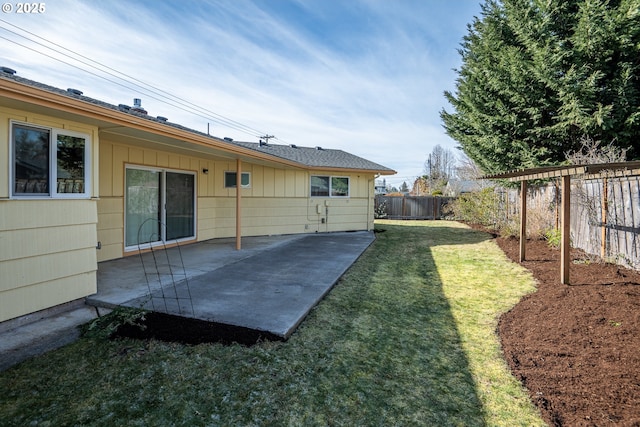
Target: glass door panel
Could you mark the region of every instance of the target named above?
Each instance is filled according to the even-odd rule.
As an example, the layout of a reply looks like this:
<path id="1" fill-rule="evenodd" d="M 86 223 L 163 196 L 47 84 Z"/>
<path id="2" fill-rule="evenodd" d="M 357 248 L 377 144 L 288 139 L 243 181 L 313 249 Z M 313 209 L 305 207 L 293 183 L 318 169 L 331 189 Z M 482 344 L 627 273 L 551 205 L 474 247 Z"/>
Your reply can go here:
<path id="1" fill-rule="evenodd" d="M 133 246 L 162 240 L 161 229 L 161 171 L 126 168 L 126 172 L 125 219 L 126 228 L 125 235 L 126 246 Z"/>
<path id="2" fill-rule="evenodd" d="M 166 212 L 166 240 L 168 241 L 195 236 L 194 222 L 195 218 L 194 199 L 194 190 L 195 178 L 193 174 L 189 174 L 170 172 L 166 172 L 166 202 L 165 206 Z"/>

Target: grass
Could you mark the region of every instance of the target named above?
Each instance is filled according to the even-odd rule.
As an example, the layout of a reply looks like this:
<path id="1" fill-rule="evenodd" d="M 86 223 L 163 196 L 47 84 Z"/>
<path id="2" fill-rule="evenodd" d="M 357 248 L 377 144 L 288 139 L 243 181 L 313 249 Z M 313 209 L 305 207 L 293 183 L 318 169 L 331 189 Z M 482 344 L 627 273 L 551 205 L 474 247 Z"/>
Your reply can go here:
<path id="1" fill-rule="evenodd" d="M 381 221 L 375 226 L 386 231 L 377 234 L 377 239 L 286 343 L 264 342 L 250 348 L 215 344 L 190 346 L 154 341 L 83 339 L 71 345 L 26 362 L 0 374 L 0 425 L 28 426 L 95 425 L 186 425 L 349 425 L 527 426 L 544 425 L 520 384 L 510 374 L 501 356 L 496 330 L 497 316 L 515 304 L 523 295 L 533 290 L 533 280 L 526 271 L 511 263 L 486 235 L 452 222 L 403 222 Z"/>

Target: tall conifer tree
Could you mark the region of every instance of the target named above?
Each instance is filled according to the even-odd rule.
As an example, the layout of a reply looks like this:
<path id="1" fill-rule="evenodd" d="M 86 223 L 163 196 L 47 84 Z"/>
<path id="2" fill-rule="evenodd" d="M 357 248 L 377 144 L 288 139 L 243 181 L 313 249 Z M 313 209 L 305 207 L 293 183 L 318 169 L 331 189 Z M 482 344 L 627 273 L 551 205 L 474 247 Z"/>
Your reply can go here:
<path id="1" fill-rule="evenodd" d="M 583 138 L 587 137 L 627 149 L 631 157 L 640 156 L 640 63 L 640 0 L 487 0 L 482 7 L 482 15 L 471 23 L 459 50 L 462 60 L 454 93 L 445 92 L 454 112 L 441 111 L 441 115 L 446 131 L 477 164 L 487 173 L 544 165 L 558 164 L 564 161 L 566 152 L 577 150 Z"/>

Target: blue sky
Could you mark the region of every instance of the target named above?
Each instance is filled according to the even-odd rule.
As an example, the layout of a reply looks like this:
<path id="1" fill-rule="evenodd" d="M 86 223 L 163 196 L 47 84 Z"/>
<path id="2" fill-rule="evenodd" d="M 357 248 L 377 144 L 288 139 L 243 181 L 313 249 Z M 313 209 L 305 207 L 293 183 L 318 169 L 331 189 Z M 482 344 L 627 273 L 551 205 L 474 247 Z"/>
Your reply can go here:
<path id="1" fill-rule="evenodd" d="M 398 186 L 405 180 L 409 185 L 424 171 L 424 162 L 437 144 L 453 150 L 456 145 L 443 131 L 438 111 L 448 107 L 442 91 L 453 89 L 460 60 L 457 50 L 468 25 L 480 12 L 480 0 L 179 0 L 130 1 L 46 0 L 44 14 L 0 13 L 1 65 L 15 69 L 21 76 L 65 89 L 71 87 L 82 90 L 85 95 L 111 103 L 132 105 L 133 98 L 142 98 L 142 106 L 152 115 L 162 115 L 177 123 L 218 136 L 256 142 L 260 134 L 276 135 L 272 143 L 342 149 L 396 170 L 399 174 L 387 178 L 387 183 Z M 194 114 L 185 110 L 184 100 L 208 111 Z"/>

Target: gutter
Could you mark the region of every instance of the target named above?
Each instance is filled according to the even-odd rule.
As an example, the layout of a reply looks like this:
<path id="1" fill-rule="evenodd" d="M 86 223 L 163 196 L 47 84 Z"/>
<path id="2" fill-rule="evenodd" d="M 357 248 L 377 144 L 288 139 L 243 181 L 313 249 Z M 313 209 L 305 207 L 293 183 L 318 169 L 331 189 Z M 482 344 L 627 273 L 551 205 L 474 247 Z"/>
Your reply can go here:
<path id="1" fill-rule="evenodd" d="M 152 120 L 145 117 L 123 112 L 117 109 L 112 109 L 73 97 L 62 95 L 4 78 L 0 78 L 0 96 L 19 101 L 100 121 L 108 122 L 115 125 L 135 129 L 153 134 L 221 150 L 233 154 L 299 168 L 308 169 L 306 165 L 265 154 L 229 143 L 216 137 L 201 135 Z"/>

